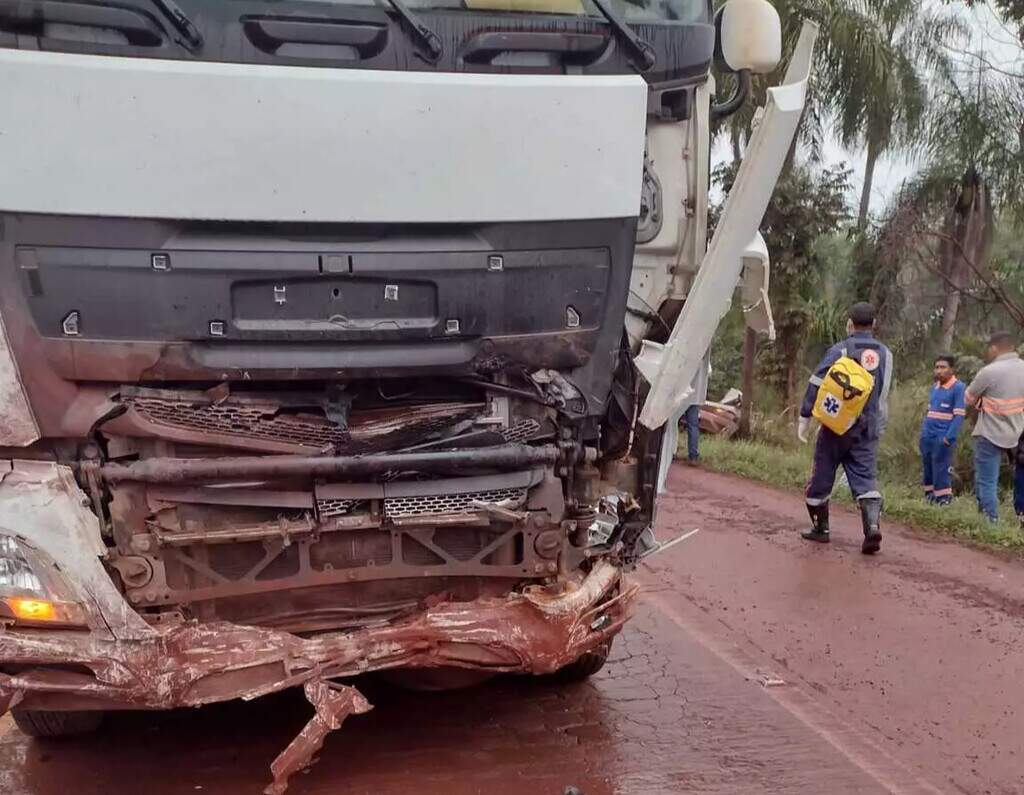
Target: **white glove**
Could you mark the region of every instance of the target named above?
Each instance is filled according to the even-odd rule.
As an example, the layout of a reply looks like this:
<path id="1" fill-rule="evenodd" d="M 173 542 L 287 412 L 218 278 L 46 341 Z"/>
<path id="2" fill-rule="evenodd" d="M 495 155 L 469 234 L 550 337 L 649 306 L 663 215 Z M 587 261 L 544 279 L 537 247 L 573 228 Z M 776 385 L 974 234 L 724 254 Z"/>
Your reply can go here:
<path id="1" fill-rule="evenodd" d="M 808 443 L 808 437 L 810 426 L 810 418 L 804 417 L 800 417 L 798 421 L 797 430 L 797 436 L 801 443 Z"/>

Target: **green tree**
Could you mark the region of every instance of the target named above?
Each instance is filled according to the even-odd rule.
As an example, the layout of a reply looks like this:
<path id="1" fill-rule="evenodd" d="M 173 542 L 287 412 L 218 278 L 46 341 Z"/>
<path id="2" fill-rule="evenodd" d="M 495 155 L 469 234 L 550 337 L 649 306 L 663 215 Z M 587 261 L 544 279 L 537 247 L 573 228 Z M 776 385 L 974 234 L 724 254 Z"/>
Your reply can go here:
<path id="1" fill-rule="evenodd" d="M 761 231 L 772 257 L 772 273 L 770 294 L 777 335 L 772 357 L 778 360 L 770 375 L 786 396 L 788 406 L 796 405 L 805 347 L 810 336 L 820 331 L 815 324 L 816 313 L 826 289 L 825 273 L 828 267 L 818 239 L 835 232 L 850 218 L 847 200 L 850 172 L 845 165 L 819 170 L 796 163 L 779 181 L 761 224 Z M 728 193 L 735 176 L 735 164 L 716 169 L 715 178 Z"/>
<path id="2" fill-rule="evenodd" d="M 948 48 L 964 35 L 963 24 L 951 13 L 922 8 L 919 0 L 779 0 L 775 3 L 782 24 L 784 53 L 792 51 L 804 20 L 817 21 L 822 32 L 816 51 L 814 76 L 798 138 L 812 163 L 817 161 L 827 129 L 831 128 L 850 149 L 868 148 L 858 221 L 860 229 L 866 222 L 877 159 L 890 150 L 911 148 L 920 143 L 919 131 L 928 103 L 927 77 L 934 73 L 945 75 L 949 70 Z M 719 123 L 715 133 L 727 135 L 736 160 L 749 137 L 755 108 L 763 104 L 767 88 L 778 83 L 786 68 L 784 63 L 773 74 L 753 79 L 751 100 L 740 111 Z M 735 88 L 732 79 L 725 79 L 720 86 L 719 97 L 727 96 Z"/>
<path id="3" fill-rule="evenodd" d="M 877 272 L 894 273 L 909 256 L 916 258 L 920 266 L 938 279 L 941 295 L 937 308 L 939 349 L 951 349 L 958 330 L 963 297 L 970 296 L 1002 309 L 1002 314 L 1022 325 L 1019 303 L 1004 288 L 1004 278 L 993 265 L 992 246 L 1000 216 L 1007 225 L 1024 216 L 1024 80 L 992 69 L 977 68 L 939 85 L 927 128 L 923 132 L 928 160 L 922 172 L 896 197 L 892 212 L 880 231 L 874 264 Z"/>
<path id="4" fill-rule="evenodd" d="M 950 187 L 960 181 L 969 170 L 975 171 L 991 193 L 993 202 L 999 209 L 1018 214 L 1024 212 L 1024 74 L 1017 76 L 982 67 L 967 72 L 958 79 L 952 79 L 940 85 L 926 131 L 928 163 L 923 178 L 931 183 L 945 181 Z"/>
<path id="5" fill-rule="evenodd" d="M 863 231 L 866 227 L 876 165 L 880 157 L 889 152 L 911 150 L 922 147 L 921 129 L 927 112 L 930 80 L 947 78 L 951 70 L 949 48 L 959 43 L 967 35 L 963 23 L 951 12 L 930 9 L 917 0 L 866 0 L 854 6 L 853 13 L 843 14 L 833 13 L 830 19 L 824 56 L 822 80 L 829 111 L 836 120 L 836 130 L 842 143 L 850 150 L 865 150 L 866 160 L 856 228 Z"/>

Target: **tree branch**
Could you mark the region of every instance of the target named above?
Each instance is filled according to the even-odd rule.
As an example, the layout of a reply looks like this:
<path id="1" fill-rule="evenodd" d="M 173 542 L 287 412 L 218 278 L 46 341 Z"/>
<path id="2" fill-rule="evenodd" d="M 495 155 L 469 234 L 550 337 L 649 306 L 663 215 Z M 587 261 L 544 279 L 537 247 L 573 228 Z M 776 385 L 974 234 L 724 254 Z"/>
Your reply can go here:
<path id="1" fill-rule="evenodd" d="M 1008 296 L 1002 287 L 993 283 L 989 277 L 968 254 L 959 240 L 945 233 L 928 230 L 922 230 L 925 236 L 933 237 L 951 244 L 956 248 L 960 256 L 977 277 L 1011 316 L 1018 325 L 1024 327 L 1024 307 Z M 966 291 L 950 282 L 950 286 L 963 295 Z M 943 273 L 943 279 L 947 278 Z"/>

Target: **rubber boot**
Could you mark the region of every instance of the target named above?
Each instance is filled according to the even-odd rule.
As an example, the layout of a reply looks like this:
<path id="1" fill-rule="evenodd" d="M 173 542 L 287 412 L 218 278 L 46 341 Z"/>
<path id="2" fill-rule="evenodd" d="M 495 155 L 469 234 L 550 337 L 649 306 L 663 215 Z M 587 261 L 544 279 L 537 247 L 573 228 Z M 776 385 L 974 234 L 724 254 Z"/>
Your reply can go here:
<path id="1" fill-rule="evenodd" d="M 827 543 L 830 541 L 829 528 L 829 506 L 827 501 L 818 505 L 807 504 L 807 508 L 812 522 L 812 528 L 800 534 L 804 539 L 821 543 Z"/>
<path id="2" fill-rule="evenodd" d="M 870 498 L 863 498 L 858 501 L 861 512 L 864 537 L 862 548 L 862 554 L 873 554 L 879 551 L 881 545 L 882 535 L 880 531 L 880 516 L 882 505 L 881 498 L 874 497 Z"/>

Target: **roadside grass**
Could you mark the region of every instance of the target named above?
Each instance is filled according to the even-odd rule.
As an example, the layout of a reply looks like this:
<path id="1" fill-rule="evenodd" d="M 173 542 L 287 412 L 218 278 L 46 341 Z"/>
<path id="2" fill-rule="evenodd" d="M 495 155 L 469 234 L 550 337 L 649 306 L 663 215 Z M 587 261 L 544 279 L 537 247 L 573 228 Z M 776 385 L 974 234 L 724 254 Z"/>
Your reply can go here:
<path id="1" fill-rule="evenodd" d="M 884 501 L 884 516 L 901 523 L 988 547 L 1024 553 L 1024 534 L 1018 528 L 1011 503 L 1004 501 L 1000 507 L 1000 523 L 993 525 L 979 515 L 972 494 L 957 496 L 949 507 L 939 507 L 925 503 L 918 487 L 897 481 L 886 472 L 886 463 L 897 466 L 900 480 L 916 478 L 916 463 L 908 473 L 909 460 L 882 462 L 880 478 Z M 813 445 L 779 446 L 759 441 L 727 440 L 702 434 L 701 453 L 703 462 L 712 469 L 735 474 L 757 481 L 784 488 L 802 490 L 810 471 Z M 833 501 L 853 506 L 853 501 L 846 487 L 838 485 L 832 496 Z"/>

